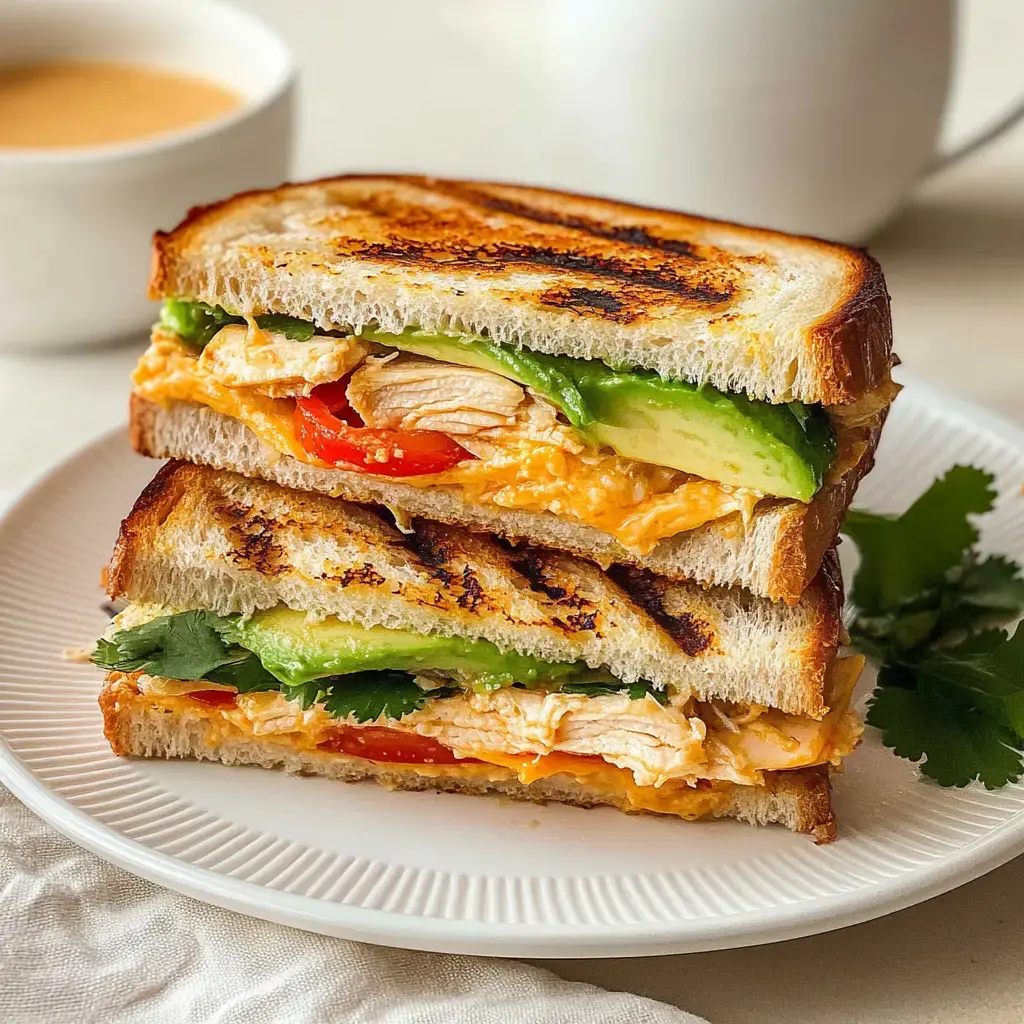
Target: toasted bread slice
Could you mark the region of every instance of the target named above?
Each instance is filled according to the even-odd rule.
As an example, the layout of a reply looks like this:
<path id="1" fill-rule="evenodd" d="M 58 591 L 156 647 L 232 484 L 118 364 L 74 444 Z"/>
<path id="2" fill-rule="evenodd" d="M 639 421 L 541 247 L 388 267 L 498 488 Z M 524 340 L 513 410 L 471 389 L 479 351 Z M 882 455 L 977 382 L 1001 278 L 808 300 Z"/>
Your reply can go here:
<path id="1" fill-rule="evenodd" d="M 848 404 L 890 379 L 891 325 L 885 283 L 877 263 L 863 251 L 836 244 L 594 198 L 527 187 L 404 176 L 353 175 L 244 194 L 191 212 L 175 230 L 154 236 L 150 297 L 182 296 L 256 315 L 272 312 L 313 320 L 323 329 L 359 328 L 371 322 L 392 333 L 414 324 L 429 330 L 457 327 L 537 350 L 656 370 L 665 377 L 690 380 L 776 402 Z"/>
<path id="2" fill-rule="evenodd" d="M 669 582 L 641 572 L 609 575 L 590 562 L 563 553 L 530 547 L 512 548 L 488 536 L 424 520 L 415 520 L 408 535 L 393 527 L 385 512 L 181 462 L 162 467 L 123 523 L 108 574 L 110 596 L 180 608 L 206 608 L 225 615 L 284 605 L 322 617 L 334 614 L 344 621 L 490 640 L 499 647 L 554 662 L 585 661 L 593 667 L 605 666 L 626 682 L 647 679 L 659 685 L 690 689 L 699 698 L 758 703 L 817 718 L 824 717 L 826 675 L 840 644 L 842 591 L 836 555 L 829 553 L 817 578 L 794 607 L 755 598 L 742 591 Z"/>
<path id="3" fill-rule="evenodd" d="M 510 509 L 470 501 L 453 488 L 422 488 L 360 472 L 316 467 L 269 449 L 241 422 L 195 403 L 173 402 L 164 407 L 133 394 L 130 415 L 131 440 L 136 451 L 153 457 L 178 459 L 272 481 L 287 487 L 339 496 L 352 501 L 383 504 L 401 516 L 425 518 L 568 551 L 608 566 L 613 563 L 631 564 L 674 579 L 693 579 L 707 585 L 743 587 L 755 595 L 795 603 L 817 574 L 827 551 L 836 543 L 842 519 L 861 478 L 870 470 L 881 427 L 880 421 L 865 434 L 854 463 L 820 491 L 809 504 L 782 499 L 760 503 L 745 528 L 734 515 L 664 540 L 646 555 L 638 555 L 608 533 L 578 521 L 550 513 Z"/>
<path id="4" fill-rule="evenodd" d="M 348 782 L 373 780 L 390 789 L 421 790 L 431 789 L 470 794 L 498 794 L 520 800 L 563 803 L 582 807 L 611 806 L 628 812 L 640 809 L 629 798 L 629 789 L 562 772 L 527 784 L 521 783 L 513 770 L 495 765 L 416 766 L 380 763 L 344 754 L 293 746 L 277 738 L 256 736 L 224 721 L 215 711 L 196 702 L 179 701 L 173 712 L 123 682 L 122 674 L 110 674 L 100 698 L 105 733 L 115 753 L 124 756 L 220 761 L 224 764 L 282 768 L 289 773 L 324 776 Z M 764 786 L 745 786 L 728 783 L 708 784 L 665 803 L 664 813 L 690 819 L 732 817 L 756 824 L 781 823 L 793 831 L 810 834 L 819 844 L 836 839 L 836 824 L 832 808 L 828 767 L 817 767 L 765 773 Z M 658 814 L 658 790 L 652 790 L 643 810 Z M 679 786 L 666 786 L 665 791 L 679 792 Z"/>

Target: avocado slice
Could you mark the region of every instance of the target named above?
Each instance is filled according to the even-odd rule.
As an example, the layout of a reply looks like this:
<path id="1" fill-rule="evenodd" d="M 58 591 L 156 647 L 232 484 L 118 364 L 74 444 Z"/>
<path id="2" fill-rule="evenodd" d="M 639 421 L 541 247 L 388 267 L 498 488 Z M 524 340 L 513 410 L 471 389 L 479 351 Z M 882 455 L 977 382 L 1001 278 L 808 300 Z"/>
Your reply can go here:
<path id="1" fill-rule="evenodd" d="M 615 450 L 621 456 L 670 467 L 728 485 L 745 487 L 772 495 L 809 502 L 820 486 L 836 451 L 835 436 L 822 409 L 800 405 L 774 405 L 737 393 L 726 393 L 712 387 L 666 380 L 651 371 L 616 371 L 597 361 L 573 360 L 569 372 L 595 418 L 587 432 L 592 439 Z"/>
<path id="2" fill-rule="evenodd" d="M 386 628 L 381 626 L 365 627 L 330 617 L 317 623 L 308 622 L 305 613 L 286 608 L 277 608 L 258 613 L 236 625 L 232 640 L 257 654 L 264 667 L 282 682 L 294 686 L 322 677 L 385 669 L 411 672 L 432 670 L 457 672 L 468 679 L 476 689 L 488 690 L 519 683 L 527 687 L 551 686 L 556 689 L 562 682 L 609 678 L 606 673 L 596 672 L 583 664 L 550 663 L 513 652 L 503 652 L 491 642 Z"/>
<path id="3" fill-rule="evenodd" d="M 559 407 L 569 420 L 594 443 L 610 447 L 621 456 L 671 468 L 723 483 L 808 502 L 819 488 L 836 452 L 835 436 L 822 409 L 795 403 L 780 406 L 684 381 L 667 381 L 650 370 L 617 370 L 599 361 L 550 356 L 518 349 L 479 336 L 436 334 L 410 329 L 399 335 L 364 329 L 361 337 L 431 358 L 490 370 L 529 386 Z"/>

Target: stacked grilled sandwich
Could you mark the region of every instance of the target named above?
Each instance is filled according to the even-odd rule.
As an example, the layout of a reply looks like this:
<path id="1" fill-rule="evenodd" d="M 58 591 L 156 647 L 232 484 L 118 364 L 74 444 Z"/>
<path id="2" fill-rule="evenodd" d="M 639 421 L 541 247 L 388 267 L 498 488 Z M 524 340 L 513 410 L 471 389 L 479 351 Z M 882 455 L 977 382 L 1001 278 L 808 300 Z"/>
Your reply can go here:
<path id="1" fill-rule="evenodd" d="M 243 195 L 197 211 L 155 242 L 151 290 L 163 311 L 134 376 L 130 434 L 138 452 L 169 459 L 124 522 L 108 575 L 110 594 L 127 602 L 93 655 L 108 670 L 101 700 L 110 744 L 122 755 L 210 758 L 414 789 L 435 788 L 698 818 L 732 816 L 834 838 L 829 776 L 858 743 L 861 726 L 849 705 L 862 660 L 842 654 L 842 586 L 834 547 L 842 517 L 871 461 L 895 388 L 887 294 L 878 265 L 860 250 L 671 213 L 523 187 L 382 176 L 346 177 Z"/>

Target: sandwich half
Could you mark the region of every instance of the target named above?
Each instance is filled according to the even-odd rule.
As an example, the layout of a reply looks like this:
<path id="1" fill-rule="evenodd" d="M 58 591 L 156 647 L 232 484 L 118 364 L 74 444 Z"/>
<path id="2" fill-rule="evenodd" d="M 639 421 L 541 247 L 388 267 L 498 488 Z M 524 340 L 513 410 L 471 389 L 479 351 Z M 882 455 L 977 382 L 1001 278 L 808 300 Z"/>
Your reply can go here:
<path id="1" fill-rule="evenodd" d="M 350 176 L 242 195 L 192 212 L 177 229 L 155 237 L 150 293 L 165 306 L 135 375 L 130 424 L 135 449 L 390 508 L 401 521 L 420 517 L 578 554 L 604 565 L 627 564 L 670 578 L 746 588 L 756 595 L 795 602 L 815 578 L 861 477 L 869 470 L 885 415 L 894 394 L 888 299 L 879 266 L 861 250 L 677 214 L 532 188 L 408 177 Z"/>
<path id="2" fill-rule="evenodd" d="M 759 823 L 778 822 L 827 842 L 836 834 L 828 776 L 856 746 L 862 728 L 849 703 L 863 660 L 841 655 L 841 590 L 833 551 L 798 603 L 787 606 L 734 590 L 666 580 L 634 566 L 606 572 L 578 557 L 414 519 L 400 531 L 388 512 L 179 462 L 163 467 L 124 521 L 107 576 L 111 596 L 127 602 L 92 655 L 107 671 L 101 702 L 107 735 L 116 753 L 140 756 L 189 757 L 265 766 L 412 789 L 435 788 L 697 818 L 729 815 Z"/>

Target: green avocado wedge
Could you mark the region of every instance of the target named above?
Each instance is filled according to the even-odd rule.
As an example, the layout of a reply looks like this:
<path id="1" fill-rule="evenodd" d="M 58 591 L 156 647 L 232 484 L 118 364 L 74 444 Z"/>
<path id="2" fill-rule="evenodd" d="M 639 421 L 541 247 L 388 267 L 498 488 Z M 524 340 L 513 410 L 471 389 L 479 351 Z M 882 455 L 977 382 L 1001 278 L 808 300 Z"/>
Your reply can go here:
<path id="1" fill-rule="evenodd" d="M 575 360 L 570 373 L 595 418 L 587 433 L 598 443 L 609 446 L 621 456 L 667 466 L 707 479 L 808 503 L 820 487 L 836 452 L 836 438 L 824 412 L 819 407 L 774 405 L 739 394 L 724 393 L 712 387 L 665 380 L 652 371 L 618 372 L 596 361 Z"/>
<path id="2" fill-rule="evenodd" d="M 621 456 L 668 467 L 714 481 L 808 502 L 820 487 L 836 451 L 836 438 L 823 409 L 799 404 L 777 405 L 681 381 L 668 381 L 651 371 L 614 369 L 599 361 L 550 356 L 515 348 L 480 336 L 436 334 L 411 329 L 399 335 L 364 329 L 361 337 L 426 357 L 491 370 L 534 389 L 558 407 L 569 421 L 595 444 L 608 446 Z"/>
<path id="3" fill-rule="evenodd" d="M 268 671 L 287 685 L 299 685 L 317 678 L 384 669 L 416 673 L 420 671 L 446 671 L 459 673 L 477 689 L 488 690 L 519 683 L 527 687 L 549 687 L 555 689 L 564 682 L 602 680 L 610 677 L 583 664 L 550 663 L 513 652 L 503 652 L 487 641 L 344 623 L 333 617 L 311 624 L 304 613 L 285 608 L 277 608 L 258 613 L 235 626 L 231 634 L 235 642 L 255 653 Z"/>

